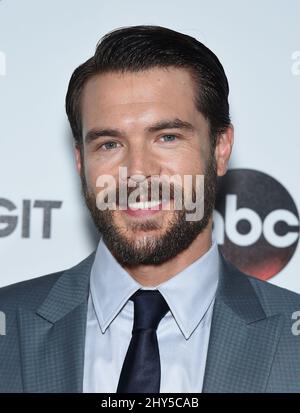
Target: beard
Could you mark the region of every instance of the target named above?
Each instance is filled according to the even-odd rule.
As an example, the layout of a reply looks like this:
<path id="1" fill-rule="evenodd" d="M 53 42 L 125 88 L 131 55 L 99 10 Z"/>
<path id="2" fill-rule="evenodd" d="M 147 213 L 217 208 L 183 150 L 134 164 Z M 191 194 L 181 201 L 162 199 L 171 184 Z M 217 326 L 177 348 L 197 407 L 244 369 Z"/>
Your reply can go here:
<path id="1" fill-rule="evenodd" d="M 184 250 L 187 249 L 200 233 L 207 227 L 214 208 L 216 195 L 217 179 L 216 163 L 214 155 L 211 154 L 206 164 L 204 175 L 204 212 L 202 218 L 196 221 L 186 221 L 186 215 L 187 211 L 184 206 L 181 210 L 171 210 L 172 215 L 168 222 L 167 227 L 163 234 L 155 235 L 147 235 L 140 237 L 136 236 L 129 239 L 126 233 L 131 232 L 133 235 L 139 231 L 149 232 L 161 229 L 161 225 L 158 221 L 151 219 L 141 222 L 131 222 L 124 231 L 115 223 L 114 214 L 119 211 L 107 210 L 98 210 L 96 203 L 96 196 L 88 187 L 84 172 L 84 168 L 81 168 L 81 188 L 84 199 L 95 226 L 102 235 L 102 238 L 108 248 L 117 261 L 124 267 L 134 267 L 140 265 L 159 265 L 175 257 Z M 174 199 L 174 187 L 171 183 L 170 192 L 170 199 Z M 194 186 L 192 188 L 192 198 L 196 200 L 196 192 Z M 128 196 L 132 192 L 128 187 Z"/>

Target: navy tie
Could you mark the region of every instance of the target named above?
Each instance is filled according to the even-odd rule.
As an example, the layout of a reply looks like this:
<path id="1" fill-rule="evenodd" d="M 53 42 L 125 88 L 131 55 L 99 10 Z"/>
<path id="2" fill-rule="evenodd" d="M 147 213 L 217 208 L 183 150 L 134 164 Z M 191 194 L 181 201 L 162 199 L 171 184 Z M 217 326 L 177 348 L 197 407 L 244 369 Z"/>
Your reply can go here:
<path id="1" fill-rule="evenodd" d="M 156 330 L 161 320 L 168 311 L 169 307 L 163 297 L 158 290 L 139 290 L 130 298 L 134 303 L 134 320 L 131 340 L 126 355 L 121 372 L 117 389 L 117 393 L 159 393 L 161 373 L 160 366 L 160 358 Z"/>

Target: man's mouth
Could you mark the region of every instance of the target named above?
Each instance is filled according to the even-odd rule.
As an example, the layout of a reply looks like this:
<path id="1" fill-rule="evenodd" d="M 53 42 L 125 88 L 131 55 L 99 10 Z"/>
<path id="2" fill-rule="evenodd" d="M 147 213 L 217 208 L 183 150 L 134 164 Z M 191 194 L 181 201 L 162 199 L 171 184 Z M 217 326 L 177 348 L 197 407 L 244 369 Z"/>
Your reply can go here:
<path id="1" fill-rule="evenodd" d="M 165 205 L 167 201 L 159 200 L 156 200 L 152 201 L 141 201 L 129 203 L 126 209 L 124 209 L 124 212 L 129 215 L 135 217 L 143 217 L 153 215 L 160 212 L 162 209 L 163 205 Z"/>
<path id="2" fill-rule="evenodd" d="M 146 209 L 153 210 L 158 210 L 163 201 L 159 200 L 157 201 L 150 201 L 138 202 L 130 203 L 128 204 L 128 208 L 132 210 Z"/>

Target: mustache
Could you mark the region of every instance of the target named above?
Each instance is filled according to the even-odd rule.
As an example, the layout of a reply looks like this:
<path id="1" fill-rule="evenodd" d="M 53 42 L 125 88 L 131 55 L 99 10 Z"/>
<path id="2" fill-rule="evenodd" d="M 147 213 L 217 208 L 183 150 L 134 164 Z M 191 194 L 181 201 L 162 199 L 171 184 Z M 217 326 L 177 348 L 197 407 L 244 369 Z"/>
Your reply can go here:
<path id="1" fill-rule="evenodd" d="M 116 186 L 113 190 L 107 190 L 106 194 L 103 196 L 102 201 L 106 203 L 113 199 L 117 206 L 128 206 L 129 201 L 140 202 L 147 202 L 151 201 L 164 203 L 175 199 L 184 199 L 184 188 L 180 185 L 172 183 L 164 184 L 163 182 L 153 186 L 151 184 L 145 185 L 138 185 L 135 187 L 125 185 L 121 185 Z M 196 199 L 196 192 L 193 187 L 191 195 L 193 201 L 197 200 Z"/>
<path id="2" fill-rule="evenodd" d="M 153 186 L 150 184 L 145 187 L 143 185 L 135 187 L 121 186 L 116 187 L 116 204 L 121 205 L 127 203 L 134 198 L 135 202 L 159 201 L 163 202 L 172 199 L 174 199 L 175 193 L 181 192 L 183 188 L 176 187 L 172 184 L 165 186 L 161 183 L 157 185 Z"/>

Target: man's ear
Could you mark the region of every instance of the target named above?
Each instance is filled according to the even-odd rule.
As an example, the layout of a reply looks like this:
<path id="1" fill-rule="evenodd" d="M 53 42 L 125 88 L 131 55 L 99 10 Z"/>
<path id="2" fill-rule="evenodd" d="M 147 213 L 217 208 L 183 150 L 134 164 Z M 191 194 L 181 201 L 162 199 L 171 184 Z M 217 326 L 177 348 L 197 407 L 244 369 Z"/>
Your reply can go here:
<path id="1" fill-rule="evenodd" d="M 222 176 L 226 173 L 231 153 L 234 140 L 234 128 L 231 123 L 226 130 L 218 135 L 216 145 L 215 152 L 215 156 L 217 167 L 217 175 Z"/>
<path id="2" fill-rule="evenodd" d="M 79 174 L 80 175 L 83 166 L 82 164 L 82 160 L 81 151 L 79 146 L 75 144 L 74 148 L 75 152 L 75 155 L 76 167 Z"/>

